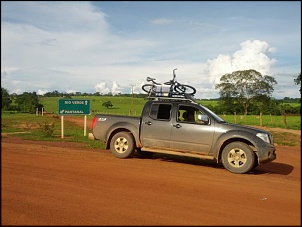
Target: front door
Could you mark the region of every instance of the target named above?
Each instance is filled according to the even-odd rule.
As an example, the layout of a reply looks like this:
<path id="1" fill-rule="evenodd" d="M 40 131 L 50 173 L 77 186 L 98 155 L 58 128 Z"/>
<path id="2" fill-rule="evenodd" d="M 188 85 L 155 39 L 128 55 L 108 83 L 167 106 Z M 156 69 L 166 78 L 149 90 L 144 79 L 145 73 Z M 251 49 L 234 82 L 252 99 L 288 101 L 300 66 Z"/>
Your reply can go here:
<path id="1" fill-rule="evenodd" d="M 178 111 L 180 116 L 173 119 L 173 126 L 171 132 L 171 136 L 170 145 L 172 149 L 188 152 L 205 154 L 205 155 L 209 153 L 212 145 L 214 133 L 214 124 L 211 123 L 211 121 L 205 122 L 199 121 L 197 115 L 204 115 L 204 113 L 200 110 L 195 107 L 188 105 L 184 105 L 180 104 Z M 192 118 L 188 117 L 192 115 Z"/>

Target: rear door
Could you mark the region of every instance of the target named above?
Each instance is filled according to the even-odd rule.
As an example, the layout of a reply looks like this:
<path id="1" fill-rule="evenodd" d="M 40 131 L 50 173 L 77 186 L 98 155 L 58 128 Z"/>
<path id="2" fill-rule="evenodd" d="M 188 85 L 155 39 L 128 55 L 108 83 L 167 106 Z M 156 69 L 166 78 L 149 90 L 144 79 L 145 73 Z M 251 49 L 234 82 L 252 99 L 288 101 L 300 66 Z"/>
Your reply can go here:
<path id="1" fill-rule="evenodd" d="M 171 114 L 172 112 L 172 104 L 168 103 L 159 103 L 155 102 L 157 103 L 152 103 L 149 109 L 144 111 L 146 111 L 142 119 L 141 130 L 141 136 L 140 134 L 141 141 L 144 147 L 149 148 L 157 148 L 166 149 L 170 147 L 170 141 L 172 122 Z"/>

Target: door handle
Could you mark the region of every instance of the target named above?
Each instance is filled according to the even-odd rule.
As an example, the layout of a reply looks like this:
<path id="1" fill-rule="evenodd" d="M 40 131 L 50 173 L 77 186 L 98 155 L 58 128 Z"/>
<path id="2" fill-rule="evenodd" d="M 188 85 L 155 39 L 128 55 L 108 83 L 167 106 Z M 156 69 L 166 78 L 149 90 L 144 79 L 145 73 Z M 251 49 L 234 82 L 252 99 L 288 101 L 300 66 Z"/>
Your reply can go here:
<path id="1" fill-rule="evenodd" d="M 150 125 L 152 125 L 152 122 L 148 121 L 149 122 L 145 122 L 145 124 Z"/>
<path id="2" fill-rule="evenodd" d="M 179 124 L 175 124 L 177 125 L 173 125 L 173 127 L 179 128 L 183 127 Z"/>

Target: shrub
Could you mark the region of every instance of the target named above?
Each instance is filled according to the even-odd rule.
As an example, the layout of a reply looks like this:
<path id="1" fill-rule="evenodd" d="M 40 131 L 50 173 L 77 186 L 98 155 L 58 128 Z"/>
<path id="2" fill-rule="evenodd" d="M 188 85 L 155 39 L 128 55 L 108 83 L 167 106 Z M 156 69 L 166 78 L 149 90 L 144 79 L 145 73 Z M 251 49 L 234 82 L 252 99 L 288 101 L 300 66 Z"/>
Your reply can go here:
<path id="1" fill-rule="evenodd" d="M 48 124 L 46 122 L 43 124 L 44 123 L 40 124 L 39 123 L 41 131 L 45 137 L 52 137 L 54 132 L 54 128 L 55 124 L 54 123 Z"/>

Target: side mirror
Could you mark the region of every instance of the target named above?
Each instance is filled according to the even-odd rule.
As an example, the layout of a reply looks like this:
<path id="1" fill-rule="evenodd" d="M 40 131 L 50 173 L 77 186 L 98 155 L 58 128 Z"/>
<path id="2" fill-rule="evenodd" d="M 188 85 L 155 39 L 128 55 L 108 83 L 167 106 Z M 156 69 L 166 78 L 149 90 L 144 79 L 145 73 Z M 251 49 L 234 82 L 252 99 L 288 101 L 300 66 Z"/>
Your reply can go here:
<path id="1" fill-rule="evenodd" d="M 198 115 L 198 120 L 201 121 L 202 121 L 206 124 L 208 124 L 209 120 L 208 116 L 207 115 L 199 114 Z"/>

